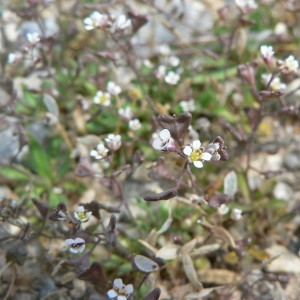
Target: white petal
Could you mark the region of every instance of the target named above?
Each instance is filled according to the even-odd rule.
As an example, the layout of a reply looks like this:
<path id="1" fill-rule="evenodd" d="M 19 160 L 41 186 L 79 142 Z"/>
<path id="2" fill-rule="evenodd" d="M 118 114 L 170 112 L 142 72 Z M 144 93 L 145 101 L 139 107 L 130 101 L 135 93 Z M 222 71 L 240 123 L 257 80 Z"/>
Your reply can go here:
<path id="1" fill-rule="evenodd" d="M 200 158 L 207 161 L 211 160 L 212 156 L 210 153 L 206 152 L 202 153 L 200 157 L 202 157 Z"/>
<path id="2" fill-rule="evenodd" d="M 82 245 L 78 248 L 77 249 L 78 252 L 82 253 L 83 252 L 85 248 L 85 244 Z"/>
<path id="3" fill-rule="evenodd" d="M 81 238 L 79 238 L 77 237 L 74 242 L 77 243 L 85 243 L 85 240 Z"/>
<path id="4" fill-rule="evenodd" d="M 92 214 L 92 212 L 87 212 L 86 214 L 87 218 L 91 218 L 90 217 Z"/>
<path id="5" fill-rule="evenodd" d="M 119 279 L 115 279 L 114 282 L 114 287 L 119 288 L 117 289 L 121 289 L 123 286 L 123 282 L 121 278 L 117 278 Z"/>
<path id="6" fill-rule="evenodd" d="M 133 293 L 133 285 L 131 284 L 129 284 L 125 286 L 125 292 L 127 295 Z"/>
<path id="7" fill-rule="evenodd" d="M 95 150 L 91 150 L 90 153 L 91 156 L 98 156 L 98 152 Z"/>
<path id="8" fill-rule="evenodd" d="M 77 212 L 74 212 L 74 218 L 77 220 L 81 219 L 79 218 Z"/>
<path id="9" fill-rule="evenodd" d="M 84 212 L 85 210 L 84 206 L 80 206 L 77 208 L 77 212 Z"/>
<path id="10" fill-rule="evenodd" d="M 194 161 L 194 166 L 197 168 L 202 168 L 203 167 L 203 163 L 200 161 Z"/>
<path id="11" fill-rule="evenodd" d="M 195 142 L 194 140 L 192 144 L 193 146 L 194 151 L 195 150 L 200 148 L 201 147 L 201 143 L 200 140 L 195 140 Z"/>
<path id="12" fill-rule="evenodd" d="M 65 242 L 69 245 L 71 245 L 75 243 L 76 242 L 72 239 L 66 239 Z"/>
<path id="13" fill-rule="evenodd" d="M 94 28 L 94 26 L 90 25 L 86 25 L 85 28 L 87 30 L 93 30 Z"/>
<path id="14" fill-rule="evenodd" d="M 70 251 L 71 252 L 75 254 L 78 253 L 78 249 L 76 248 L 72 248 L 71 246 Z"/>
<path id="15" fill-rule="evenodd" d="M 122 295 L 119 295 L 117 298 L 117 300 L 127 300 L 127 297 Z"/>
<path id="16" fill-rule="evenodd" d="M 183 150 L 183 153 L 188 156 L 190 156 L 190 155 L 192 152 L 192 148 L 190 146 L 186 146 Z"/>
<path id="17" fill-rule="evenodd" d="M 88 25 L 92 25 L 93 23 L 92 19 L 89 17 L 88 17 L 84 19 L 84 23 Z"/>
<path id="18" fill-rule="evenodd" d="M 159 139 L 155 139 L 152 144 L 153 148 L 157 150 L 161 150 L 162 146 L 161 148 L 162 144 L 162 141 Z"/>
<path id="19" fill-rule="evenodd" d="M 117 295 L 118 297 L 118 293 L 114 290 L 112 289 L 108 291 L 107 294 L 110 299 L 111 297 L 111 299 L 116 297 Z"/>
<path id="20" fill-rule="evenodd" d="M 171 136 L 169 131 L 168 129 L 164 129 L 159 133 L 159 137 L 160 136 L 162 140 L 169 140 Z"/>

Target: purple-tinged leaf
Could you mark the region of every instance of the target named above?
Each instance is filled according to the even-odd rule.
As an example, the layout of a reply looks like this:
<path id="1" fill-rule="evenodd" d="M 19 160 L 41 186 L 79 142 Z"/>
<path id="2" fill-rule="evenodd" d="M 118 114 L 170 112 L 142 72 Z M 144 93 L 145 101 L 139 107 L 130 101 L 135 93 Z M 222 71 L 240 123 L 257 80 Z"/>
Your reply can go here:
<path id="1" fill-rule="evenodd" d="M 210 207 L 216 208 L 220 207 L 220 205 L 224 204 L 228 204 L 232 198 L 231 196 L 223 194 L 217 193 L 215 193 L 209 198 L 208 203 Z"/>
<path id="2" fill-rule="evenodd" d="M 158 300 L 160 296 L 161 292 L 161 289 L 157 287 L 158 288 L 156 288 L 149 293 L 143 300 Z"/>
<path id="3" fill-rule="evenodd" d="M 78 279 L 86 281 L 98 282 L 102 282 L 107 283 L 107 278 L 103 270 L 101 263 L 96 261 L 97 262 L 93 262 L 91 266 L 87 269 L 83 271 L 78 274 Z"/>
<path id="4" fill-rule="evenodd" d="M 135 33 L 143 26 L 148 22 L 148 17 L 145 15 L 140 14 L 136 14 L 136 13 L 132 11 L 128 11 L 127 13 L 129 18 L 130 18 L 132 26 L 133 33 Z"/>
<path id="5" fill-rule="evenodd" d="M 116 216 L 114 215 L 112 215 L 110 219 L 110 221 L 107 228 L 105 233 L 106 237 L 107 240 L 109 244 L 113 247 L 116 245 L 117 241 L 117 236 L 115 232 L 116 224 Z"/>
<path id="6" fill-rule="evenodd" d="M 190 113 L 186 112 L 176 117 L 171 116 L 162 114 L 158 115 L 157 120 L 163 129 L 168 129 L 170 132 L 172 138 L 177 142 L 179 146 L 183 146 L 184 141 L 184 137 L 190 125 L 192 120 L 192 116 Z"/>
<path id="7" fill-rule="evenodd" d="M 155 201 L 164 200 L 168 200 L 175 197 L 177 194 L 177 189 L 173 188 L 172 188 L 168 190 L 158 194 L 150 196 L 145 196 L 142 198 L 146 201 Z"/>
<path id="8" fill-rule="evenodd" d="M 46 203 L 41 202 L 40 200 L 36 198 L 32 198 L 32 201 L 35 205 L 40 213 L 42 217 L 42 218 L 46 218 L 47 214 L 48 214 L 49 208 L 48 204 Z"/>
<path id="9" fill-rule="evenodd" d="M 154 179 L 159 179 L 163 178 L 171 180 L 176 180 L 175 178 L 170 171 L 166 162 L 165 158 L 161 156 L 157 160 L 156 166 L 154 166 L 148 174 L 149 178 Z"/>
<path id="10" fill-rule="evenodd" d="M 82 156 L 80 157 L 80 161 L 75 171 L 75 175 L 78 177 L 90 177 L 94 176 L 95 173 L 88 157 Z"/>

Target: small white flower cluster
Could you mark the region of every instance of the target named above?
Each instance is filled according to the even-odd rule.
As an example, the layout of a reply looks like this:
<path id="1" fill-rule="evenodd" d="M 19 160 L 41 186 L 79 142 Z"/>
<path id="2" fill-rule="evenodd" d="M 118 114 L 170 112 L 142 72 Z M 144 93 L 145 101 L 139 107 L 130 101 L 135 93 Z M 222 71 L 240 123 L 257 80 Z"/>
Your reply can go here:
<path id="1" fill-rule="evenodd" d="M 117 298 L 117 300 L 126 300 L 133 292 L 133 286 L 132 284 L 124 285 L 122 279 L 118 278 L 119 279 L 115 279 L 114 282 L 113 289 L 109 290 L 107 293 L 108 297 L 111 299 Z"/>
<path id="2" fill-rule="evenodd" d="M 295 73 L 297 72 L 299 67 L 299 63 L 295 58 L 293 55 L 291 55 L 283 61 L 278 59 L 277 64 L 281 73 L 286 74 L 291 73 Z M 274 55 L 273 47 L 264 45 L 260 47 L 260 53 L 262 58 L 267 65 L 269 65 Z"/>
<path id="3" fill-rule="evenodd" d="M 179 104 L 181 107 L 184 113 L 185 112 L 192 112 L 194 111 L 196 107 L 195 108 L 195 103 L 194 99 L 191 99 L 187 101 L 181 101 Z"/>
<path id="4" fill-rule="evenodd" d="M 129 128 L 134 131 L 136 131 L 140 129 L 141 127 L 141 121 L 140 123 L 139 119 L 132 119 L 134 120 L 130 120 L 129 123 Z"/>
<path id="5" fill-rule="evenodd" d="M 299 62 L 294 58 L 295 57 L 291 55 L 283 61 L 279 60 L 277 61 L 277 65 L 279 69 L 282 74 L 297 73 L 298 71 L 299 66 Z M 277 77 L 271 74 L 262 74 L 262 80 L 266 87 L 271 87 L 269 88 L 273 91 L 284 90 L 286 89 L 286 84 L 282 83 L 279 77 Z M 268 46 L 264 45 L 260 47 L 260 54 L 263 60 L 268 67 L 269 67 L 275 53 L 272 46 Z"/>
<path id="6" fill-rule="evenodd" d="M 213 161 L 218 161 L 222 158 L 218 152 L 220 148 L 220 144 L 218 142 L 210 143 L 207 148 L 201 147 L 201 143 L 200 140 L 195 140 L 192 142 L 185 146 L 182 151 L 187 158 L 189 163 L 193 163 L 196 168 L 203 168 L 203 162 L 212 160 Z M 157 136 L 156 134 L 154 140 L 152 143 L 153 148 L 160 151 L 164 153 L 170 153 L 176 151 L 176 144 L 174 140 L 171 136 L 170 131 L 164 128 Z"/>
<path id="7" fill-rule="evenodd" d="M 109 81 L 106 88 L 107 92 L 99 91 L 98 90 L 93 100 L 95 104 L 99 104 L 105 106 L 109 106 L 111 103 L 111 95 L 115 96 L 119 95 L 122 91 L 120 86 L 111 81 Z"/>
<path id="8" fill-rule="evenodd" d="M 109 19 L 108 15 L 99 13 L 98 11 L 94 11 L 92 14 L 84 19 L 85 29 L 87 30 L 100 29 L 104 29 L 112 26 L 112 24 Z"/>
<path id="9" fill-rule="evenodd" d="M 121 32 L 121 33 L 125 31 L 125 30 L 131 26 L 131 20 L 126 18 L 127 17 L 123 14 L 117 18 L 112 27 L 112 32 L 115 33 Z"/>
<path id="10" fill-rule="evenodd" d="M 170 71 L 165 75 L 164 80 L 165 82 L 171 85 L 175 85 L 179 82 L 180 78 L 180 75 L 177 73 L 173 71 Z"/>
<path id="11" fill-rule="evenodd" d="M 171 70 L 167 72 L 167 68 L 166 65 L 168 65 L 173 68 L 177 68 L 180 64 L 180 60 L 177 56 L 173 55 L 169 55 L 171 54 L 171 50 L 169 46 L 167 45 L 162 45 L 158 48 L 158 52 L 162 57 L 161 63 L 157 68 L 155 74 L 155 75 L 158 80 L 162 80 L 163 79 L 166 83 L 171 85 L 175 85 L 179 82 L 180 78 L 180 74 L 179 73 L 174 71 L 175 70 Z"/>
<path id="12" fill-rule="evenodd" d="M 282 83 L 279 77 L 272 78 L 272 74 L 261 74 L 262 80 L 265 86 L 267 87 L 268 85 L 269 84 L 272 91 L 283 90 L 287 89 L 286 88 L 286 84 Z M 270 80 L 272 79 L 272 81 Z"/>
<path id="13" fill-rule="evenodd" d="M 105 147 L 104 143 L 102 143 L 102 142 L 98 144 L 96 150 L 92 150 L 90 151 L 90 155 L 96 159 L 100 159 L 99 160 L 107 158 L 109 150 L 114 151 L 116 151 L 120 149 L 121 145 L 121 135 L 109 134 L 108 135 L 105 139 L 108 148 Z"/>
<path id="14" fill-rule="evenodd" d="M 240 10 L 243 14 L 251 13 L 252 12 L 258 8 L 258 6 L 254 0 L 235 0 L 235 3 Z"/>
<path id="15" fill-rule="evenodd" d="M 113 33 L 121 32 L 122 34 L 131 24 L 131 20 L 126 18 L 125 14 L 120 15 L 117 19 L 113 16 L 109 17 L 107 14 L 103 14 L 97 11 L 94 11 L 91 15 L 87 17 L 83 20 L 85 27 L 86 30 L 101 29 L 105 29 L 110 28 Z"/>
<path id="16" fill-rule="evenodd" d="M 235 221 L 239 221 L 242 217 L 242 210 L 237 208 L 233 208 L 231 211 L 230 216 L 231 219 Z M 225 204 L 221 204 L 218 208 L 218 212 L 220 215 L 224 215 L 228 213 L 229 211 L 229 207 Z"/>
<path id="17" fill-rule="evenodd" d="M 33 46 L 37 44 L 40 40 L 40 36 L 39 33 L 35 32 L 31 33 L 27 33 L 26 36 L 26 37 L 29 43 Z"/>

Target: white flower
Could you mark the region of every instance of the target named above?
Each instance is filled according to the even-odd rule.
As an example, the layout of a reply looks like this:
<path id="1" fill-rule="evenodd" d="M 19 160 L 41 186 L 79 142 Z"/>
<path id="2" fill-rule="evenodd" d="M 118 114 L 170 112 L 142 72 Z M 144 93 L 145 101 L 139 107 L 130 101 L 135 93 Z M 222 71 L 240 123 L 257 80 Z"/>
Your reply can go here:
<path id="1" fill-rule="evenodd" d="M 169 65 L 171 65 L 173 67 L 177 67 L 180 63 L 180 59 L 176 56 L 173 55 L 169 57 L 168 60 Z"/>
<path id="2" fill-rule="evenodd" d="M 132 284 L 124 285 L 122 279 L 119 278 L 114 280 L 114 284 L 113 289 L 109 290 L 107 293 L 108 297 L 111 299 L 116 298 L 117 296 L 117 300 L 126 300 L 133 292 L 133 286 Z"/>
<path id="3" fill-rule="evenodd" d="M 122 118 L 123 119 L 126 121 L 130 121 L 132 119 L 133 115 L 132 111 L 130 106 L 125 107 L 127 108 L 120 108 L 118 111 L 118 113 Z"/>
<path id="4" fill-rule="evenodd" d="M 195 110 L 195 103 L 194 99 L 190 99 L 189 101 L 181 101 L 179 104 L 184 112 L 191 112 Z"/>
<path id="5" fill-rule="evenodd" d="M 81 238 L 76 238 L 75 240 L 71 239 L 67 239 L 65 240 L 66 242 L 70 247 L 70 252 L 75 253 L 75 254 L 79 252 L 83 252 L 85 248 L 85 240 L 84 240 Z"/>
<path id="6" fill-rule="evenodd" d="M 100 104 L 104 106 L 109 106 L 111 103 L 111 98 L 110 100 L 111 96 L 110 93 L 99 91 L 98 91 L 95 96 L 93 100 L 95 104 Z"/>
<path id="7" fill-rule="evenodd" d="M 285 85 L 287 84 L 282 83 L 280 79 L 280 78 L 277 77 L 273 79 L 270 85 L 270 86 L 273 91 L 280 90 L 280 89 L 285 90 L 287 86 Z"/>
<path id="8" fill-rule="evenodd" d="M 148 68 L 152 69 L 154 66 L 152 62 L 148 59 L 144 59 L 143 62 L 144 65 Z"/>
<path id="9" fill-rule="evenodd" d="M 131 24 L 131 20 L 126 18 L 127 17 L 123 14 L 119 16 L 113 25 L 112 29 L 114 33 L 115 32 L 122 32 L 126 30 Z"/>
<path id="10" fill-rule="evenodd" d="M 164 129 L 159 133 L 159 137 L 155 139 L 154 140 L 152 144 L 153 148 L 167 153 L 172 152 L 175 150 L 176 146 L 174 141 L 171 137 L 169 130 L 165 129 Z"/>
<path id="11" fill-rule="evenodd" d="M 26 36 L 27 40 L 33 45 L 34 45 L 41 40 L 40 39 L 39 33 L 35 32 L 33 33 L 27 33 Z"/>
<path id="12" fill-rule="evenodd" d="M 265 45 L 261 46 L 260 50 L 262 59 L 263 59 L 266 64 L 269 64 L 271 61 L 274 54 L 273 48 L 272 46 L 268 46 Z"/>
<path id="13" fill-rule="evenodd" d="M 121 136 L 119 135 L 111 134 L 110 133 L 106 139 L 105 137 L 105 140 L 107 143 L 109 149 L 113 151 L 114 151 L 118 150 L 121 146 Z"/>
<path id="14" fill-rule="evenodd" d="M 169 71 L 165 77 L 164 78 L 165 82 L 171 85 L 176 85 L 180 79 L 180 75 L 172 71 Z"/>
<path id="15" fill-rule="evenodd" d="M 111 25 L 111 24 L 108 19 L 108 17 L 106 14 L 102 14 L 97 11 L 94 11 L 90 16 L 84 19 L 85 29 L 88 30 L 92 30 L 96 28 L 104 28 Z"/>
<path id="16" fill-rule="evenodd" d="M 211 125 L 211 123 L 208 118 L 204 117 L 203 117 L 196 119 L 196 123 L 195 127 L 200 130 L 202 130 L 206 132 L 208 131 Z"/>
<path id="17" fill-rule="evenodd" d="M 207 147 L 206 151 L 212 155 L 211 160 L 214 161 L 219 161 L 221 157 L 219 153 L 218 152 L 219 148 L 220 150 L 220 144 L 217 142 L 213 143 L 210 143 Z"/>
<path id="18" fill-rule="evenodd" d="M 107 85 L 107 91 L 111 94 L 115 96 L 121 93 L 122 92 L 121 87 L 115 84 L 114 82 L 110 81 L 109 81 Z"/>
<path id="19" fill-rule="evenodd" d="M 235 0 L 236 5 L 245 13 L 248 12 L 255 10 L 258 7 L 255 1 L 253 0 Z"/>
<path id="20" fill-rule="evenodd" d="M 280 70 L 284 73 L 288 73 L 297 72 L 299 66 L 299 62 L 293 57 L 295 56 L 290 55 L 280 66 Z"/>
<path id="21" fill-rule="evenodd" d="M 221 204 L 218 208 L 218 212 L 220 215 L 224 215 L 228 213 L 229 209 L 227 205 L 225 204 Z"/>
<path id="22" fill-rule="evenodd" d="M 82 222 L 87 222 L 92 214 L 92 212 L 88 212 L 83 206 L 79 206 L 76 213 L 75 211 L 74 213 L 74 217 L 76 220 L 80 220 Z"/>
<path id="23" fill-rule="evenodd" d="M 92 150 L 89 154 L 97 159 L 101 159 L 107 157 L 107 154 L 109 150 L 105 147 L 103 143 L 99 143 L 97 147 L 97 150 Z"/>
<path id="24" fill-rule="evenodd" d="M 23 57 L 23 56 L 20 52 L 16 52 L 14 53 L 10 53 L 8 54 L 8 58 L 7 60 L 9 64 L 12 64 L 17 63 L 21 61 L 22 61 Z"/>
<path id="25" fill-rule="evenodd" d="M 161 65 L 157 68 L 156 72 L 155 77 L 156 75 L 156 78 L 160 80 L 164 78 L 166 75 L 166 66 L 162 65 Z"/>
<path id="26" fill-rule="evenodd" d="M 242 210 L 237 208 L 233 208 L 230 215 L 231 219 L 237 221 L 241 219 L 242 217 Z"/>
<path id="27" fill-rule="evenodd" d="M 139 128 L 140 130 L 141 124 L 139 120 L 140 119 L 132 119 L 134 120 L 130 120 L 129 123 L 129 128 L 134 131 L 137 131 Z"/>
<path id="28" fill-rule="evenodd" d="M 194 140 L 191 145 L 187 145 L 183 150 L 183 152 L 187 157 L 188 155 L 189 162 L 192 163 L 193 161 L 194 166 L 198 168 L 202 168 L 203 166 L 203 161 L 207 161 L 211 160 L 212 156 L 210 153 L 206 152 L 204 152 L 204 148 L 202 147 L 201 146 L 201 142 L 198 140 Z"/>
<path id="29" fill-rule="evenodd" d="M 158 51 L 161 55 L 166 56 L 168 56 L 170 54 L 171 50 L 169 46 L 167 45 L 161 45 L 160 47 L 159 45 Z"/>
<path id="30" fill-rule="evenodd" d="M 278 23 L 277 23 L 274 29 L 275 36 L 276 35 L 286 36 L 288 32 L 287 25 L 285 23 L 281 22 L 280 22 Z"/>

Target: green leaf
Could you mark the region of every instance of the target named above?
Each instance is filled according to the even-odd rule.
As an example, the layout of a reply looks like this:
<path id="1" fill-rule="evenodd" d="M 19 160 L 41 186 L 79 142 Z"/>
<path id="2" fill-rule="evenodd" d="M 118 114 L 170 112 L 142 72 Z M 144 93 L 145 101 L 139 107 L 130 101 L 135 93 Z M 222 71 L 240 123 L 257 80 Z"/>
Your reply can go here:
<path id="1" fill-rule="evenodd" d="M 57 206 L 60 202 L 67 203 L 67 199 L 65 195 L 63 194 L 58 194 L 51 192 L 49 196 L 49 203 L 51 207 L 53 207 Z"/>
<path id="2" fill-rule="evenodd" d="M 32 108 L 36 108 L 39 101 L 39 96 L 36 95 L 26 90 L 26 87 L 23 86 L 23 93 L 25 102 Z"/>
<path id="3" fill-rule="evenodd" d="M 27 161 L 28 161 L 30 168 L 34 170 L 38 175 L 48 177 L 46 178 L 52 179 L 53 175 L 53 173 L 50 166 L 50 158 L 44 150 L 37 141 L 36 141 L 31 136 L 29 147 L 29 153 Z"/>
<path id="4" fill-rule="evenodd" d="M 219 81 L 223 81 L 228 78 L 231 78 L 237 75 L 237 67 L 235 66 L 227 69 L 226 73 L 225 70 L 220 70 L 208 73 L 204 73 L 197 75 L 193 78 L 192 84 L 202 84 L 206 82 L 209 82 L 211 77 Z"/>
<path id="5" fill-rule="evenodd" d="M 7 166 L 2 166 L 0 170 L 0 174 L 1 174 L 7 178 L 13 180 L 28 180 L 28 176 L 21 172 L 16 170 L 11 167 Z"/>

